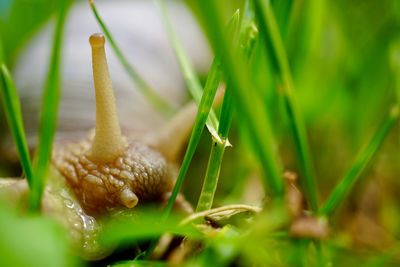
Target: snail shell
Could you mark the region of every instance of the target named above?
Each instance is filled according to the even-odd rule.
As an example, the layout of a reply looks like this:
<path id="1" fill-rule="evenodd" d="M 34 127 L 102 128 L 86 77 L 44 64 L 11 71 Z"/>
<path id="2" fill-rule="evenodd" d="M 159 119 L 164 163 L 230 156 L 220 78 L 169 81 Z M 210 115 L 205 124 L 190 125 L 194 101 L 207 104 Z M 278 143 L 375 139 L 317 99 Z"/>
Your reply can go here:
<path id="1" fill-rule="evenodd" d="M 185 99 L 184 81 L 155 6 L 150 1 L 96 1 L 97 7 L 111 32 L 127 58 L 158 93 L 177 108 Z M 62 95 L 59 114 L 57 141 L 85 139 L 89 130 L 95 126 L 95 101 L 92 78 L 91 53 L 87 40 L 89 35 L 99 29 L 87 3 L 78 3 L 72 7 L 66 26 L 63 47 L 62 70 Z M 42 207 L 44 212 L 58 219 L 70 230 L 72 239 L 81 249 L 82 256 L 87 259 L 98 259 L 104 257 L 111 251 L 97 244 L 95 237 L 101 227 L 98 218 L 88 215 L 59 172 L 52 168 L 43 199 Z M 44 30 L 37 35 L 21 54 L 14 71 L 16 83 L 20 93 L 25 124 L 29 145 L 34 146 L 36 136 L 43 84 L 46 74 L 52 34 L 52 25 L 47 25 Z M 153 109 L 140 94 L 112 52 L 108 51 L 108 61 L 114 86 L 119 118 L 122 130 L 129 136 L 146 133 L 148 137 L 163 127 L 170 130 L 164 116 Z M 175 27 L 196 69 L 203 72 L 208 66 L 209 60 L 209 52 L 197 27 L 187 10 L 177 2 L 170 4 L 170 11 L 175 22 Z M 12 199 L 20 198 L 21 192 L 27 192 L 26 184 L 21 186 L 21 181 L 7 181 L 8 186 L 0 187 Z M 158 141 L 172 136 L 164 132 Z M 169 154 L 168 147 L 164 145 L 162 149 L 165 155 Z M 172 124 L 175 130 L 180 126 L 175 119 Z M 153 138 L 147 138 L 147 143 L 152 143 Z M 194 104 L 187 109 L 193 112 Z M 184 126 L 181 131 L 188 132 Z"/>

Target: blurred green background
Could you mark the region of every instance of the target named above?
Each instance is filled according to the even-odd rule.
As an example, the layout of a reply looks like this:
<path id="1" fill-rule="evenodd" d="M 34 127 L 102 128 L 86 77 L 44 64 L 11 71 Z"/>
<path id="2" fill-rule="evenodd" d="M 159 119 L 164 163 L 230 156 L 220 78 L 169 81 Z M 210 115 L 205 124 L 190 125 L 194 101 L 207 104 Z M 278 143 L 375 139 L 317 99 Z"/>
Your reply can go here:
<path id="1" fill-rule="evenodd" d="M 357 0 L 353 1 L 335 0 L 309 0 L 287 1 L 271 0 L 287 51 L 299 102 L 306 124 L 319 188 L 324 198 L 349 167 L 360 150 L 366 144 L 390 109 L 400 98 L 400 2 L 395 0 Z M 352 213 L 363 207 L 362 202 L 370 197 L 377 207 L 373 215 L 392 240 L 400 238 L 400 135 L 400 130 L 397 124 L 361 181 L 355 186 L 350 198 L 333 227 L 347 227 Z M 0 0 L 0 34 L 6 63 L 12 68 L 19 51 L 51 16 L 58 6 L 58 2 L 51 0 Z M 286 169 L 297 171 L 294 149 L 289 133 L 281 92 L 274 89 L 279 83 L 264 49 L 259 44 L 255 51 L 255 58 L 263 58 L 256 64 L 252 64 L 252 72 L 257 82 L 265 87 L 265 102 L 271 118 L 273 130 L 279 141 L 279 150 Z M 251 176 L 254 167 L 246 145 L 240 139 L 234 126 L 231 138 L 234 148 L 228 148 L 225 159 L 228 163 L 223 165 L 221 179 L 217 193 L 216 205 L 237 201 L 244 192 L 248 182 L 243 180 L 243 176 Z M 201 186 L 206 163 L 192 166 L 191 179 L 186 181 L 187 196 L 192 202 L 196 202 Z M 205 134 L 197 155 L 198 159 L 206 160 L 209 149 L 209 138 Z M 226 0 L 227 13 L 242 5 L 241 1 Z M 0 135 L 4 135 L 7 131 L 3 122 Z M 370 194 L 371 187 L 376 189 Z M 192 1 L 187 1 L 190 7 Z"/>

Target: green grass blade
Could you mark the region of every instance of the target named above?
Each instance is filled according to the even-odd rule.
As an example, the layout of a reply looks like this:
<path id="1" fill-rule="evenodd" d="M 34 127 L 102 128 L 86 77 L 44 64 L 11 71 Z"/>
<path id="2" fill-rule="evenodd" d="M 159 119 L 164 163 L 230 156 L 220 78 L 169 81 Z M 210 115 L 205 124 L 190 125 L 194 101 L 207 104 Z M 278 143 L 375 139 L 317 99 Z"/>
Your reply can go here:
<path id="1" fill-rule="evenodd" d="M 168 266 L 167 263 L 166 263 L 162 261 L 153 261 L 137 260 L 134 260 L 130 261 L 121 261 L 108 266 L 115 267 L 133 267 L 131 266 L 138 267 L 161 267 Z"/>
<path id="2" fill-rule="evenodd" d="M 228 144 L 227 141 L 228 135 L 232 120 L 233 114 L 233 98 L 231 90 L 228 83 L 223 101 L 218 132 L 220 139 L 224 142 L 217 142 L 217 140 L 213 140 L 211 151 L 205 176 L 202 189 L 197 206 L 196 211 L 197 212 L 210 209 L 212 207 L 213 201 L 218 183 L 221 166 L 225 149 Z M 242 25 L 240 32 L 240 42 L 239 46 L 243 50 L 246 57 L 250 58 L 258 35 L 253 26 L 251 16 L 245 7 L 246 18 L 242 20 Z M 246 7 L 249 8 L 249 1 L 246 1 Z M 231 39 L 237 39 L 236 37 Z"/>
<path id="3" fill-rule="evenodd" d="M 296 153 L 303 179 L 300 179 L 308 202 L 312 210 L 316 211 L 318 207 L 318 194 L 313 166 L 307 138 L 306 128 L 299 108 L 297 102 L 295 94 L 294 87 L 288 61 L 277 23 L 272 9 L 265 0 L 254 0 L 256 15 L 259 18 L 260 28 L 269 39 L 272 44 L 272 53 L 277 63 L 279 71 L 283 84 L 283 90 L 285 103 L 296 148 Z"/>
<path id="4" fill-rule="evenodd" d="M 132 217 L 132 214 L 128 215 L 122 215 L 103 222 L 103 229 L 99 235 L 99 242 L 107 246 L 114 246 L 135 241 L 148 240 L 152 238 L 160 236 L 167 232 L 176 234 L 182 236 L 188 236 L 194 239 L 201 239 L 205 236 L 193 225 L 188 224 L 184 225 L 180 224 L 180 220 L 184 219 L 179 216 L 170 216 L 167 220 L 161 221 L 159 219 L 159 210 L 143 209 L 145 210 L 137 211 Z"/>
<path id="5" fill-rule="evenodd" d="M 244 56 L 247 60 L 251 58 L 256 44 L 259 38 L 259 34 L 258 29 L 255 23 L 255 19 L 253 7 L 250 0 L 246 0 L 244 6 L 244 13 L 241 24 L 240 35 L 240 47 L 242 48 Z"/>
<path id="6" fill-rule="evenodd" d="M 2 84 L 1 97 L 9 127 L 19 155 L 20 161 L 28 183 L 30 189 L 29 196 L 29 207 L 31 211 L 38 210 L 40 205 L 36 190 L 38 182 L 34 175 L 32 167 L 24 129 L 21 108 L 16 87 L 12 80 L 11 75 L 3 62 L 1 64 L 1 80 Z"/>
<path id="7" fill-rule="evenodd" d="M 224 6 L 220 1 L 204 0 L 194 3 L 212 45 L 217 54 L 221 55 L 223 59 L 223 68 L 227 78 L 230 82 L 236 107 L 239 112 L 237 112 L 238 118 L 243 131 L 247 136 L 254 153 L 258 158 L 260 166 L 264 172 L 263 179 L 267 191 L 269 188 L 276 197 L 282 197 L 283 193 L 282 168 L 275 150 L 275 145 L 269 120 L 262 98 L 257 93 L 257 86 L 254 82 L 245 62 L 244 56 L 231 47 L 229 41 L 224 37 L 223 30 L 224 19 L 222 15 L 224 12 Z"/>
<path id="8" fill-rule="evenodd" d="M 182 46 L 176 33 L 173 28 L 172 24 L 168 15 L 167 9 L 165 4 L 165 0 L 156 0 L 161 12 L 161 16 L 165 25 L 171 43 L 180 66 L 182 72 L 186 82 L 188 88 L 193 98 L 198 105 L 200 104 L 202 93 L 202 87 L 198 77 L 195 73 Z M 207 120 L 207 128 L 214 138 L 219 138 L 217 132 L 218 124 L 218 120 L 213 110 L 212 109 Z"/>
<path id="9" fill-rule="evenodd" d="M 395 89 L 396 99 L 397 103 L 400 103 L 400 40 L 395 40 L 397 41 L 392 42 L 390 49 L 390 64 L 394 79 L 395 83 Z"/>
<path id="10" fill-rule="evenodd" d="M 228 137 L 228 135 L 232 121 L 233 113 L 233 106 L 234 104 L 231 90 L 229 87 L 229 83 L 228 85 L 225 94 L 222 106 L 221 113 L 221 118 L 220 116 L 221 121 L 218 129 L 218 133 L 220 137 L 222 140 L 226 140 Z"/>
<path id="11" fill-rule="evenodd" d="M 90 6 L 95 17 L 97 21 L 107 38 L 111 45 L 117 57 L 125 69 L 132 81 L 137 84 L 140 91 L 153 106 L 159 111 L 163 114 L 170 116 L 174 114 L 174 110 L 172 106 L 161 97 L 155 91 L 139 74 L 134 68 L 126 59 L 122 51 L 117 44 L 111 34 L 104 22 L 100 16 L 98 11 L 95 5 L 94 0 L 89 0 Z"/>
<path id="12" fill-rule="evenodd" d="M 288 26 L 290 22 L 290 16 L 291 10 L 293 6 L 293 0 L 275 0 L 271 2 L 274 9 L 276 16 L 278 26 L 279 25 L 281 36 L 282 36 L 284 40 L 287 34 Z"/>
<path id="13" fill-rule="evenodd" d="M 53 142 L 56 130 L 58 110 L 60 99 L 60 68 L 61 50 L 63 39 L 63 31 L 64 29 L 68 6 L 68 0 L 63 0 L 59 10 L 54 34 L 51 58 L 49 63 L 46 83 L 42 99 L 40 116 L 39 137 L 38 147 L 36 153 L 35 163 L 34 167 L 35 175 L 38 181 L 38 197 L 41 198 L 44 186 L 45 179 L 51 159 Z"/>
<path id="14" fill-rule="evenodd" d="M 203 94 L 201 98 L 195 122 L 185 155 L 179 172 L 178 177 L 164 213 L 164 218 L 168 217 L 172 209 L 173 203 L 174 203 L 182 184 L 200 139 L 204 127 L 212 109 L 212 105 L 218 86 L 222 80 L 221 65 L 221 61 L 219 57 L 215 57 L 210 69 L 205 86 Z M 239 14 L 237 11 L 232 17 L 226 27 L 225 32 L 229 35 L 233 32 L 235 32 L 239 23 Z M 229 128 L 230 121 L 229 124 L 220 127 L 227 127 L 226 133 Z M 215 140 L 222 142 L 219 136 Z"/>
<path id="15" fill-rule="evenodd" d="M 0 63 L 1 63 L 5 62 L 4 55 L 4 51 L 2 39 L 2 37 L 0 34 Z"/>
<path id="16" fill-rule="evenodd" d="M 175 184 L 170 198 L 166 207 L 164 211 L 164 218 L 168 217 L 171 211 L 176 198 L 179 192 L 196 149 L 199 142 L 210 111 L 212 106 L 213 101 L 219 84 L 221 80 L 221 73 L 219 68 L 220 64 L 220 60 L 217 58 L 215 58 L 210 70 L 205 87 L 203 95 L 201 99 L 192 133 L 186 150 L 182 164 L 180 168 L 177 180 Z"/>
<path id="17" fill-rule="evenodd" d="M 198 109 L 193 129 L 189 141 L 174 187 L 163 214 L 163 221 L 167 220 L 170 215 L 172 208 L 177 197 L 197 147 L 211 110 L 213 101 L 222 78 L 221 67 L 221 61 L 219 57 L 214 58 L 214 59 L 209 72 L 201 100 Z M 154 239 L 150 244 L 144 256 L 146 258 L 151 255 L 157 243 L 158 239 Z M 227 27 L 228 31 L 239 22 L 239 16 L 237 15 L 232 17 Z"/>
<path id="18" fill-rule="evenodd" d="M 233 107 L 233 102 L 232 95 L 228 87 L 224 97 L 221 114 L 221 121 L 218 129 L 218 133 L 222 142 L 219 142 L 213 139 L 211 151 L 205 176 L 202 189 L 196 210 L 198 212 L 210 209 L 212 207 L 213 201 L 217 186 L 222 162 L 225 149 L 227 145 L 227 140 L 228 134 L 232 119 Z"/>
<path id="19" fill-rule="evenodd" d="M 331 215 L 344 200 L 347 196 L 349 192 L 354 184 L 360 177 L 363 172 L 371 161 L 373 157 L 381 146 L 386 137 L 398 119 L 399 115 L 399 107 L 395 105 L 391 110 L 389 114 L 366 147 L 360 153 L 346 174 L 340 182 L 336 186 L 320 209 L 320 214 L 328 216 Z"/>

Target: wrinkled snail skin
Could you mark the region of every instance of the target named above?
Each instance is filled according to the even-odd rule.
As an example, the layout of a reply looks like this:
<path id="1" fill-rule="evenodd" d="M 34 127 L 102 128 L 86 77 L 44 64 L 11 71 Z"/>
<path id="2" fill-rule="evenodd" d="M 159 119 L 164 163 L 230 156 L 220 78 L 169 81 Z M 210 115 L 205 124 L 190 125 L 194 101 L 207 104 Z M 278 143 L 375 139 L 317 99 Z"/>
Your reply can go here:
<path id="1" fill-rule="evenodd" d="M 140 142 L 128 140 L 122 135 L 116 111 L 115 100 L 104 48 L 106 38 L 101 34 L 92 34 L 89 39 L 92 50 L 93 75 L 96 99 L 96 124 L 94 137 L 89 142 L 85 141 L 60 148 L 53 153 L 54 163 L 56 167 L 65 178 L 79 199 L 81 204 L 89 214 L 95 214 L 123 206 L 127 208 L 132 208 L 137 205 L 138 201 L 155 200 L 161 200 L 163 194 L 168 192 L 171 178 L 168 172 L 167 163 L 162 155 Z"/>
<path id="2" fill-rule="evenodd" d="M 126 0 L 101 1 L 97 0 L 96 5 L 114 38 L 128 60 L 148 83 L 165 99 L 177 109 L 187 98 L 184 81 L 163 25 L 161 21 L 159 12 L 153 1 L 143 0 L 136 1 Z M 58 124 L 58 141 L 84 139 L 95 122 L 95 108 L 93 84 L 91 78 L 91 54 L 90 49 L 87 45 L 87 38 L 94 32 L 100 32 L 98 24 L 91 11 L 87 1 L 78 1 L 70 10 L 66 25 L 63 46 L 63 57 L 61 62 L 62 96 L 60 106 Z M 28 136 L 28 140 L 31 147 L 35 145 L 42 91 L 47 71 L 51 47 L 54 21 L 44 28 L 21 52 L 14 69 L 14 76 L 21 99 L 25 126 Z M 157 130 L 166 123 L 165 116 L 154 109 L 141 94 L 116 57 L 110 46 L 106 46 L 106 50 L 117 103 L 118 113 L 122 130 L 125 135 L 143 135 Z M 190 59 L 197 71 L 204 73 L 209 66 L 211 57 L 208 47 L 199 29 L 190 13 L 183 4 L 173 0 L 169 5 L 169 10 L 176 30 Z"/>
<path id="3" fill-rule="evenodd" d="M 115 129 L 119 130 L 121 141 L 116 153 L 109 157 L 98 156 L 95 146 L 97 133 L 88 137 L 88 132 L 94 127 L 96 119 L 90 48 L 87 37 L 98 29 L 87 3 L 78 3 L 72 8 L 66 29 L 63 57 L 62 85 L 63 89 L 59 115 L 57 139 L 54 145 L 53 158 L 42 201 L 42 212 L 58 220 L 70 230 L 72 242 L 78 247 L 83 258 L 91 260 L 100 259 L 108 255 L 113 249 L 100 246 L 96 241 L 96 237 L 101 228 L 101 217 L 109 212 L 132 208 L 143 203 L 164 201 L 171 189 L 175 178 L 178 154 L 187 139 L 194 121 L 197 109 L 193 103 L 189 104 L 169 122 L 145 101 L 126 74 L 111 51 L 106 52 L 115 91 L 116 109 L 114 111 L 121 120 Z M 127 57 L 150 84 L 166 99 L 175 106 L 180 106 L 186 95 L 183 80 L 163 28 L 156 8 L 148 1 L 96 1 L 97 6 L 113 35 Z M 31 147 L 35 143 L 43 82 L 45 78 L 52 31 L 48 27 L 29 44 L 17 63 L 14 74 L 20 93 L 25 123 Z M 171 6 L 172 18 L 180 22 L 176 26 L 197 70 L 204 70 L 208 67 L 209 59 L 208 49 L 190 15 L 181 5 L 176 3 Z M 28 189 L 26 180 L 0 179 L 0 197 L 7 198 L 14 206 L 26 200 Z M 36 68 L 31 68 L 34 61 Z"/>

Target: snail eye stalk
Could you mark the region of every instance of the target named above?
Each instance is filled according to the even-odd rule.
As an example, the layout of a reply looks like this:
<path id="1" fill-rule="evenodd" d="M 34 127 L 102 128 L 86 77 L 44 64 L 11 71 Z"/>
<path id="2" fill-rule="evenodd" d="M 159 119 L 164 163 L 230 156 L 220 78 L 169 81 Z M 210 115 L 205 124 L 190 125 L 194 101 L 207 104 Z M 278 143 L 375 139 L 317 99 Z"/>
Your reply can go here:
<path id="1" fill-rule="evenodd" d="M 88 156 L 93 160 L 97 162 L 111 162 L 119 156 L 123 154 L 127 145 L 121 133 L 116 107 L 114 94 L 110 77 L 104 48 L 105 40 L 104 35 L 97 33 L 90 36 L 89 40 L 92 50 L 92 55 L 93 75 L 96 100 L 96 118 L 95 137 L 94 137 L 91 150 Z"/>

